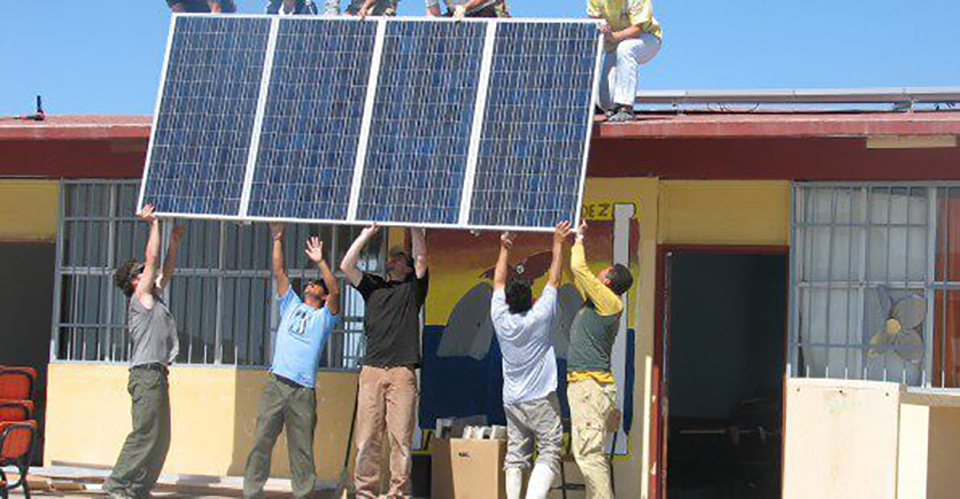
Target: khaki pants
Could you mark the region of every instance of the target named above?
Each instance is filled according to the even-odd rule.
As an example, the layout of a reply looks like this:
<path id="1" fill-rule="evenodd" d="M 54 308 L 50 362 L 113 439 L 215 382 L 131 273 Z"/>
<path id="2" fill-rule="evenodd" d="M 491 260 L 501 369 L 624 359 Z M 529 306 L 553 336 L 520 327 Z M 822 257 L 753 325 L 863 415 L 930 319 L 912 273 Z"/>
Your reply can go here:
<path id="1" fill-rule="evenodd" d="M 523 470 L 530 469 L 535 439 L 537 451 L 537 462 L 546 466 L 555 474 L 559 472 L 563 433 L 559 402 L 555 393 L 550 393 L 548 397 L 514 404 L 504 404 L 508 434 L 508 448 L 505 459 L 504 469 L 515 468 Z"/>
<path id="2" fill-rule="evenodd" d="M 314 491 L 316 479 L 316 471 L 313 450 L 315 428 L 317 422 L 315 389 L 297 385 L 290 381 L 282 380 L 275 375 L 270 374 L 260 400 L 253 448 L 249 454 L 245 470 L 243 495 L 247 498 L 264 498 L 263 488 L 270 474 L 273 448 L 282 429 L 286 428 L 287 443 L 294 495 L 298 498 L 310 497 Z"/>
<path id="3" fill-rule="evenodd" d="M 615 405 L 616 389 L 615 384 L 602 384 L 592 379 L 569 382 L 567 392 L 571 413 L 572 437 L 572 448 L 575 459 L 585 480 L 587 499 L 605 499 L 613 497 L 607 460 L 604 450 L 604 439 L 606 432 L 606 422 Z"/>
<path id="4" fill-rule="evenodd" d="M 171 421 L 168 378 L 165 370 L 153 369 L 142 367 L 134 367 L 129 371 L 128 390 L 132 399 L 132 431 L 128 436 L 111 474 L 104 483 L 103 490 L 117 495 L 135 498 L 148 498 L 162 470 L 171 441 Z"/>
<path id="5" fill-rule="evenodd" d="M 355 471 L 355 482 L 358 498 L 375 498 L 380 496 L 380 466 L 382 435 L 385 427 L 390 443 L 390 487 L 386 497 L 409 497 L 411 493 L 412 445 L 418 396 L 417 378 L 413 367 L 383 368 L 364 366 L 360 374 L 356 428 L 357 459 Z"/>

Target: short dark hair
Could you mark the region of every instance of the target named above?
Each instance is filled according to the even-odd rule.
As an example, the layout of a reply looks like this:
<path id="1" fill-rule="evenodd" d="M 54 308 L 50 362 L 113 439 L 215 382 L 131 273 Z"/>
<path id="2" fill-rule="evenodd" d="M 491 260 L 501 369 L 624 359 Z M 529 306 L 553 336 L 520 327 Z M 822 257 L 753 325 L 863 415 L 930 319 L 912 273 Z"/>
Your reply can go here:
<path id="1" fill-rule="evenodd" d="M 512 279 L 506 284 L 505 291 L 505 296 L 510 314 L 518 314 L 526 312 L 531 309 L 533 304 L 532 291 L 530 284 L 520 279 Z"/>
<path id="2" fill-rule="evenodd" d="M 142 264 L 135 259 L 129 259 L 121 264 L 114 272 L 114 284 L 119 287 L 128 298 L 132 296 L 135 290 L 131 280 L 141 273 L 142 269 L 138 270 Z"/>
<path id="3" fill-rule="evenodd" d="M 329 294 L 329 290 L 326 283 L 324 279 L 308 279 L 304 282 L 303 289 L 312 284 L 316 284 L 316 285 L 320 286 L 324 293 L 325 294 Z"/>
<path id="4" fill-rule="evenodd" d="M 633 278 L 629 269 L 625 266 L 621 264 L 615 264 L 606 275 L 610 282 L 609 286 L 612 291 L 618 295 L 621 295 L 630 289 L 633 283 Z"/>

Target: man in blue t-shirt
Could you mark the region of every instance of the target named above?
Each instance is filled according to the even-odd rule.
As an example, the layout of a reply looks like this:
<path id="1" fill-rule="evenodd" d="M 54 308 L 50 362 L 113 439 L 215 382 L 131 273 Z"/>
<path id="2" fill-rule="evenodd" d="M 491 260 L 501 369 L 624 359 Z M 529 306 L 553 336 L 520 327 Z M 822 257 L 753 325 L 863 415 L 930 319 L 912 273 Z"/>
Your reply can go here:
<path id="1" fill-rule="evenodd" d="M 303 300 L 293 291 L 285 268 L 282 241 L 284 232 L 282 224 L 271 224 L 272 244 L 272 264 L 281 318 L 276 337 L 274 355 L 269 377 L 260 402 L 254 444 L 247 461 L 244 483 L 244 497 L 263 497 L 263 488 L 270 471 L 272 450 L 279 434 L 286 425 L 289 457 L 295 498 L 312 496 L 316 480 L 313 447 L 316 416 L 315 380 L 320 356 L 324 345 L 339 317 L 339 293 L 337 281 L 323 257 L 323 243 L 315 236 L 307 241 L 306 254 L 319 267 L 323 281 L 308 281 L 303 288 Z"/>

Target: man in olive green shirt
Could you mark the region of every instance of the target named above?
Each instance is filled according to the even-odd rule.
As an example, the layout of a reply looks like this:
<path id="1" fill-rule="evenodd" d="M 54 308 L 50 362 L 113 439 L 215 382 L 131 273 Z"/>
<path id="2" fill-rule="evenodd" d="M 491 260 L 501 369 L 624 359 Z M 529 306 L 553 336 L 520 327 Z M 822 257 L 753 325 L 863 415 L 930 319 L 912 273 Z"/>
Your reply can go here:
<path id="1" fill-rule="evenodd" d="M 608 267 L 594 275 L 587 266 L 583 241 L 586 231 L 586 223 L 582 222 L 577 232 L 576 241 L 571 251 L 571 267 L 575 285 L 585 301 L 571 324 L 567 364 L 567 394 L 571 412 L 572 438 L 573 453 L 585 480 L 587 498 L 613 498 L 608 466 L 603 450 L 606 422 L 615 404 L 616 392 L 610 359 L 619 326 L 623 303 L 620 297 L 632 286 L 633 278 L 628 268 L 620 264 Z"/>
<path id="2" fill-rule="evenodd" d="M 638 78 L 638 67 L 650 61 L 659 51 L 662 40 L 662 28 L 654 16 L 651 0 L 588 0 L 587 12 L 590 17 L 602 20 L 599 29 L 604 35 L 604 53 L 599 92 L 598 106 L 608 117 L 608 122 L 624 122 L 633 120 Z"/>

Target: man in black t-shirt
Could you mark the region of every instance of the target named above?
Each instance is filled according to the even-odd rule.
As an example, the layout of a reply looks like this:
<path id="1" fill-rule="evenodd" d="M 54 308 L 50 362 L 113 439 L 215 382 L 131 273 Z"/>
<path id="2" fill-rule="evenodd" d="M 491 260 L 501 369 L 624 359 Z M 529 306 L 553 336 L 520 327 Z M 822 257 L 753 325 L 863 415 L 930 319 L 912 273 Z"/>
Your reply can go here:
<path id="1" fill-rule="evenodd" d="M 424 229 L 410 228 L 411 248 L 409 252 L 396 248 L 392 249 L 386 266 L 387 279 L 359 271 L 357 265 L 361 252 L 378 230 L 375 224 L 364 229 L 348 251 L 341 263 L 341 268 L 349 281 L 361 294 L 365 301 L 364 328 L 366 339 L 366 350 L 359 382 L 356 428 L 357 461 L 355 469 L 355 482 L 358 498 L 375 498 L 380 496 L 380 457 L 383 431 L 385 427 L 390 440 L 390 462 L 391 482 L 387 497 L 409 497 L 412 462 L 412 445 L 418 396 L 418 385 L 415 370 L 421 363 L 419 315 L 427 296 L 429 280 Z"/>

